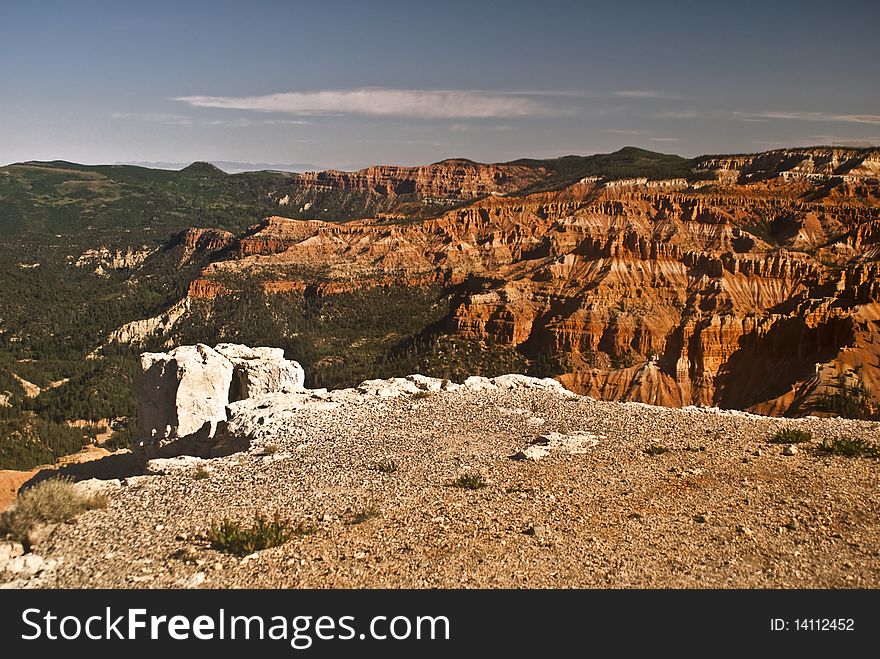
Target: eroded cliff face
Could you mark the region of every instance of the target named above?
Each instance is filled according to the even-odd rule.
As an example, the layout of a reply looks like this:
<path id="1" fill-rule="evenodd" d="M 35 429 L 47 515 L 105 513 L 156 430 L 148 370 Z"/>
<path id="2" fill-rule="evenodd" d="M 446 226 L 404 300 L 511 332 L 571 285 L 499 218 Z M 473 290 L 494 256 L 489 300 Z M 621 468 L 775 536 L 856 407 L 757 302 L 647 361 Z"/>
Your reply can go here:
<path id="1" fill-rule="evenodd" d="M 431 165 L 418 167 L 374 166 L 355 172 L 329 170 L 318 172 L 309 172 L 299 175 L 297 180 L 303 185 L 317 190 L 346 189 L 363 191 L 386 196 L 410 194 L 448 198 L 464 199 L 496 192 L 510 192 L 518 190 L 528 183 L 540 179 L 541 172 L 524 166 L 508 165 L 487 165 L 464 160 L 447 160 Z"/>
<path id="2" fill-rule="evenodd" d="M 722 180 L 740 182 L 766 180 L 778 178 L 783 181 L 802 180 L 823 181 L 832 177 L 839 177 L 844 183 L 857 183 L 867 178 L 880 176 L 880 149 L 857 149 L 842 147 L 811 147 L 795 149 L 780 149 L 762 153 L 732 156 L 708 156 L 697 159 L 695 169 L 699 171 L 711 171 Z"/>
<path id="3" fill-rule="evenodd" d="M 562 190 L 522 196 L 492 196 L 426 221 L 390 224 L 377 219 L 338 223 L 270 217 L 230 244 L 227 258 L 213 262 L 190 287 L 191 297 L 210 298 L 232 292 L 225 283 L 237 276 L 260 282 L 265 293 L 332 294 L 371 286 L 440 284 L 454 295 L 455 304 L 446 324 L 449 333 L 516 346 L 529 356 L 551 356 L 567 366 L 560 380 L 573 390 L 606 399 L 630 400 L 669 405 L 717 405 L 774 414 L 803 414 L 815 408 L 818 396 L 832 387 L 839 373 L 859 368 L 862 381 L 877 398 L 880 393 L 880 190 L 877 152 L 836 149 L 789 150 L 757 155 L 700 159 L 695 166 L 712 180 L 608 181 L 592 176 Z M 357 186 L 396 195 L 386 167 L 358 172 Z M 464 189 L 461 177 L 452 176 L 425 186 L 432 194 Z M 479 181 L 497 180 L 497 172 L 478 176 Z M 343 184 L 328 174 L 327 185 Z M 422 168 L 408 170 L 417 179 Z"/>
<path id="4" fill-rule="evenodd" d="M 117 249 L 111 250 L 105 246 L 95 249 L 89 249 L 84 252 L 74 261 L 72 256 L 68 257 L 68 261 L 73 261 L 75 266 L 79 268 L 93 267 L 96 274 L 103 276 L 109 270 L 134 270 L 141 266 L 154 250 L 146 246 L 138 250 L 130 246 L 124 249 Z"/>
<path id="5" fill-rule="evenodd" d="M 485 196 L 514 192 L 542 179 L 547 173 L 544 169 L 510 164 L 488 165 L 460 159 L 453 159 L 420 167 L 374 166 L 354 172 L 331 170 L 298 174 L 285 185 L 272 192 L 270 196 L 282 209 L 315 213 L 343 209 L 353 216 L 380 215 L 401 216 L 421 210 L 441 211 L 444 207 Z"/>
<path id="6" fill-rule="evenodd" d="M 176 249 L 180 251 L 180 257 L 179 264 L 184 264 L 198 254 L 202 254 L 210 256 L 227 248 L 232 244 L 234 237 L 233 233 L 220 229 L 196 228 L 189 228 L 172 236 L 165 249 Z"/>

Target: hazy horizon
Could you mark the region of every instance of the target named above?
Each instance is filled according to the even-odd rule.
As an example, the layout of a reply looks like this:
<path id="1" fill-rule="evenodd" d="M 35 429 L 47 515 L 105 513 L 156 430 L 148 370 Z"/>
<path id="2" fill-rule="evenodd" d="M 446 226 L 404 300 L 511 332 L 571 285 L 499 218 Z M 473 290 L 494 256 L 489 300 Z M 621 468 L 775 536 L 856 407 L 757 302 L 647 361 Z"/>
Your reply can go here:
<path id="1" fill-rule="evenodd" d="M 79 3 L 3 4 L 0 8 L 0 163 L 59 159 L 91 165 L 121 162 L 186 163 L 197 161 L 354 169 L 373 164 L 422 165 L 454 157 L 489 162 L 614 152 L 627 145 L 688 157 L 825 144 L 868 146 L 880 144 L 880 44 L 873 34 L 880 21 L 880 5 L 841 1 L 830 16 L 826 2 L 741 2 L 729 7 L 696 3 L 585 3 L 581 2 L 507 3 L 501 12 L 491 5 L 456 1 L 437 6 L 390 1 L 375 5 L 340 0 L 321 4 L 270 1 L 124 4 L 90 0 Z"/>
<path id="2" fill-rule="evenodd" d="M 275 171 L 297 173 L 327 169 L 334 169 L 342 171 L 355 171 L 375 165 L 387 165 L 409 167 L 425 166 L 451 159 L 473 160 L 453 156 L 439 161 L 406 163 L 402 162 L 376 162 L 351 164 L 326 168 L 306 163 L 255 163 L 232 161 L 198 159 L 186 162 L 140 161 L 135 160 L 108 162 L 80 162 L 62 158 L 39 160 L 18 161 L 6 163 L 0 162 L 0 166 L 4 166 L 26 162 L 68 162 L 79 165 L 88 166 L 116 165 L 133 166 L 159 170 L 178 171 L 198 162 L 205 162 L 215 166 L 229 174 L 257 171 Z M 828 147 L 860 149 L 880 147 L 875 145 L 839 144 L 814 144 L 801 146 L 777 147 L 777 149 L 816 148 Z M 723 155 L 737 155 L 742 152 L 710 153 L 698 154 L 696 158 Z M 561 154 L 557 157 L 603 155 L 599 153 L 579 153 L 577 154 Z M 629 148 L 641 148 L 623 144 L 617 151 Z M 654 152 L 669 155 L 681 155 L 671 152 Z M 500 164 L 499 162 L 486 164 Z"/>

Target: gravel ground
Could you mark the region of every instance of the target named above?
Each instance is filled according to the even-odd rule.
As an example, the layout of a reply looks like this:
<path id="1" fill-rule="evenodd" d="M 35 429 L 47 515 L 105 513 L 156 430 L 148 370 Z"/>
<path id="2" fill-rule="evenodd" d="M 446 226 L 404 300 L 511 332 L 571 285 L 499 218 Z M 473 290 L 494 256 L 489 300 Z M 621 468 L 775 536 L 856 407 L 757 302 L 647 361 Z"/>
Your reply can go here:
<path id="1" fill-rule="evenodd" d="M 181 458 L 150 462 L 157 475 L 136 476 L 104 487 L 110 498 L 109 509 L 84 513 L 74 523 L 59 525 L 33 552 L 46 560 L 46 568 L 31 578 L 0 572 L 9 587 L 151 588 L 188 587 L 324 588 L 407 587 L 555 588 L 564 587 L 877 588 L 880 584 L 880 460 L 819 455 L 814 447 L 823 439 L 854 437 L 877 440 L 880 424 L 836 419 L 778 419 L 692 408 L 679 410 L 636 404 L 604 403 L 550 389 L 521 387 L 513 389 L 465 390 L 383 398 L 367 395 L 350 396 L 335 409 L 308 405 L 295 411 L 254 407 L 255 442 L 249 452 L 212 460 Z M 211 522 L 227 518 L 250 523 L 256 513 L 277 514 L 314 527 L 314 532 L 242 559 L 210 548 L 204 536 Z M 814 439 L 791 455 L 767 440 L 782 426 L 811 430 Z M 541 435 L 556 437 L 541 460 L 510 459 Z M 480 472 L 489 484 L 470 491 L 449 484 L 465 472 Z M 376 469 L 381 460 L 393 460 L 399 468 L 391 474 Z M 645 452 L 654 444 L 670 449 L 662 454 Z"/>

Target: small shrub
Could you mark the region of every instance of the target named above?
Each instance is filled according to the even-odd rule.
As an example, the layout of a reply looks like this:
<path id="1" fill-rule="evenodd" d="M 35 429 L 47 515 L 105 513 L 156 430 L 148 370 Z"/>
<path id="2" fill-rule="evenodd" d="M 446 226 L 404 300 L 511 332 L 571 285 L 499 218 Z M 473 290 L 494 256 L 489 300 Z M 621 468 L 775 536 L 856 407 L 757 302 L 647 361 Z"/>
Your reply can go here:
<path id="1" fill-rule="evenodd" d="M 397 471 L 399 467 L 396 461 L 392 459 L 388 459 L 380 461 L 376 464 L 376 468 L 379 472 L 384 473 L 392 473 Z"/>
<path id="2" fill-rule="evenodd" d="M 644 449 L 645 453 L 651 456 L 664 454 L 670 450 L 670 449 L 664 446 L 656 444 L 653 444 Z"/>
<path id="3" fill-rule="evenodd" d="M 818 452 L 829 455 L 837 455 L 847 457 L 859 457 L 880 458 L 880 446 L 872 443 L 860 438 L 847 438 L 843 439 L 824 440 L 818 448 Z"/>
<path id="4" fill-rule="evenodd" d="M 193 479 L 200 480 L 210 478 L 211 472 L 203 466 L 199 466 L 193 473 Z"/>
<path id="5" fill-rule="evenodd" d="M 268 456 L 276 454 L 279 451 L 279 447 L 275 443 L 271 443 L 263 446 L 261 450 L 256 455 L 263 456 Z"/>
<path id="6" fill-rule="evenodd" d="M 828 412 L 844 418 L 859 419 L 871 419 L 877 416 L 877 403 L 872 397 L 861 379 L 859 368 L 854 373 L 838 375 L 834 393 L 822 393 L 817 400 L 817 408 L 822 411 Z"/>
<path id="7" fill-rule="evenodd" d="M 795 444 L 808 442 L 812 440 L 812 436 L 810 432 L 791 428 L 786 428 L 778 431 L 769 439 L 769 443 L 778 444 Z"/>
<path id="8" fill-rule="evenodd" d="M 376 508 L 371 506 L 353 514 L 346 523 L 348 525 L 356 525 L 377 517 L 381 516 L 381 512 Z"/>
<path id="9" fill-rule="evenodd" d="M 431 398 L 434 394 L 433 392 L 426 390 L 420 390 L 420 391 L 413 393 L 412 396 L 413 399 L 422 399 Z"/>
<path id="10" fill-rule="evenodd" d="M 456 479 L 452 481 L 452 486 L 464 489 L 475 490 L 486 487 L 487 483 L 484 477 L 479 472 L 472 472 L 459 475 Z"/>
<path id="11" fill-rule="evenodd" d="M 291 528 L 289 521 L 282 518 L 277 514 L 271 519 L 263 515 L 257 514 L 251 527 L 244 527 L 237 521 L 226 519 L 219 523 L 213 524 L 209 530 L 207 538 L 212 547 L 224 552 L 240 556 L 244 556 L 265 549 L 282 545 L 291 538 L 296 530 Z"/>
<path id="12" fill-rule="evenodd" d="M 635 353 L 631 351 L 620 354 L 612 355 L 611 358 L 611 364 L 614 369 L 624 369 L 632 367 L 639 361 Z"/>
<path id="13" fill-rule="evenodd" d="M 69 522 L 85 511 L 108 507 L 108 498 L 102 494 L 83 494 L 70 479 L 54 478 L 43 481 L 20 494 L 14 506 L 0 515 L 0 535 L 8 535 L 13 539 L 26 544 L 29 532 L 40 524 L 62 523 Z"/>

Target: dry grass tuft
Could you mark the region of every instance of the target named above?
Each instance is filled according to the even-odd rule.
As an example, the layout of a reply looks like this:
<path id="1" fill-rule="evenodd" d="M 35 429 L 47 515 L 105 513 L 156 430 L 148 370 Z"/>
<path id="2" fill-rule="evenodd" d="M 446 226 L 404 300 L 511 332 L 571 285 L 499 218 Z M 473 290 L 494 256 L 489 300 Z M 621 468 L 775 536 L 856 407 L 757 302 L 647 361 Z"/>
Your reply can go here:
<path id="1" fill-rule="evenodd" d="M 83 512 L 94 509 L 107 508 L 108 498 L 103 494 L 87 494 L 78 489 L 70 479 L 54 478 L 39 483 L 20 494 L 14 506 L 0 515 L 0 535 L 6 535 L 17 541 L 27 544 L 29 533 L 36 527 L 42 524 L 66 523 L 71 521 Z"/>

